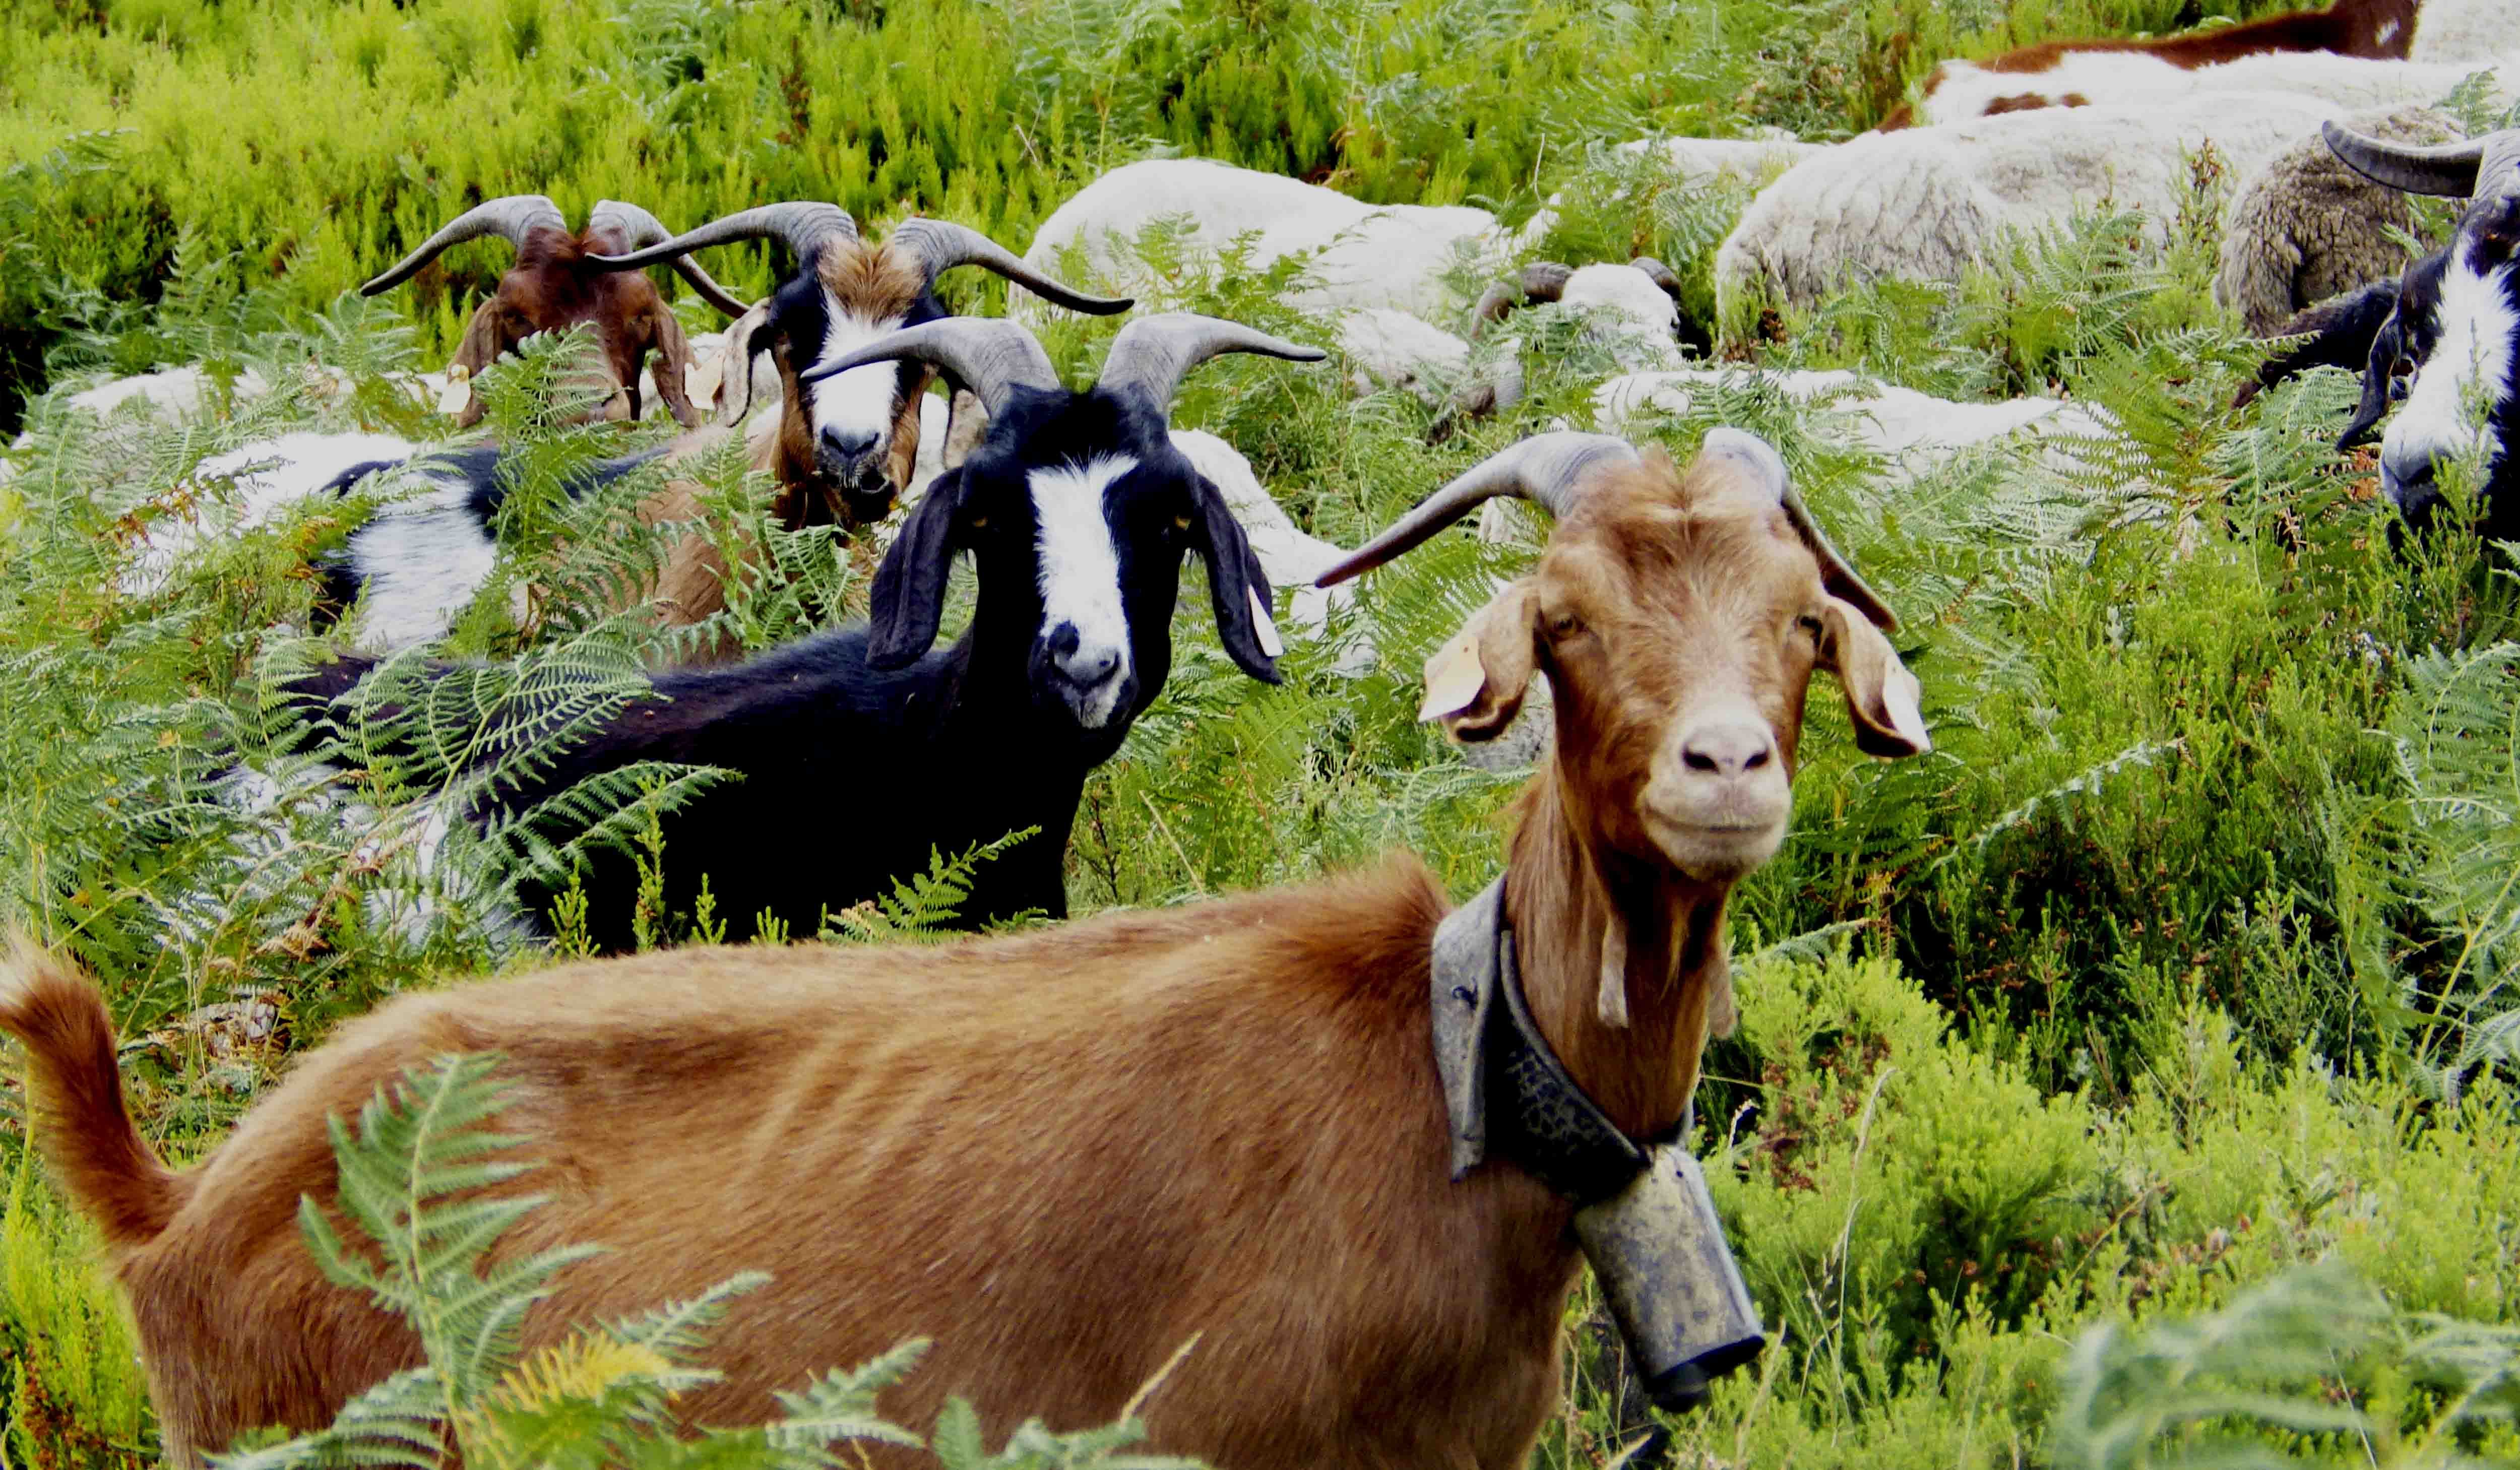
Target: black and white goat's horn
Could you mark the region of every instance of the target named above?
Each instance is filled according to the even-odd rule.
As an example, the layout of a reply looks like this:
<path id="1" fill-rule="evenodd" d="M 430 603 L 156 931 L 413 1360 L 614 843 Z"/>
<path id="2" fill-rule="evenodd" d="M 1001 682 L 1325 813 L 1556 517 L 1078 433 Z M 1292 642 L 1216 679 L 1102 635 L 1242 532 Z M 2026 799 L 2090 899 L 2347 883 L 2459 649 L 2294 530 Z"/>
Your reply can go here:
<path id="1" fill-rule="evenodd" d="M 566 231 L 566 219 L 549 198 L 538 195 L 518 195 L 490 200 L 474 206 L 444 226 L 390 269 L 368 281 L 360 290 L 362 295 L 373 296 L 403 283 L 446 248 L 493 233 L 520 246 L 532 230 L 547 228 Z"/>
<path id="2" fill-rule="evenodd" d="M 1299 362 L 1323 361 L 1327 352 L 1289 342 L 1241 324 L 1190 313 L 1167 313 L 1135 320 L 1120 330 L 1111 346 L 1096 386 L 1103 391 L 1142 388 L 1160 409 L 1168 409 L 1183 378 L 1190 370 L 1222 353 L 1248 352 Z"/>
<path id="3" fill-rule="evenodd" d="M 910 218 L 893 227 L 887 242 L 909 248 L 920 257 L 929 286 L 945 271 L 966 264 L 978 264 L 1064 308 L 1088 314 L 1106 315 L 1128 310 L 1135 304 L 1133 298 L 1110 298 L 1086 294 L 1038 272 L 985 235 L 958 223 L 926 218 Z"/>
<path id="4" fill-rule="evenodd" d="M 1471 334 L 1475 339 L 1489 326 L 1502 320 L 1516 307 L 1531 301 L 1555 302 L 1561 300 L 1564 290 L 1573 273 L 1573 267 L 1558 262 L 1541 261 L 1526 266 L 1514 281 L 1494 283 L 1482 295 L 1474 308 Z"/>
<path id="5" fill-rule="evenodd" d="M 2520 193 L 2520 129 L 2505 129 L 2466 142 L 2426 146 L 2396 143 L 2370 138 L 2331 120 L 2322 125 L 2322 134 L 2330 150 L 2353 169 L 2387 187 L 2413 194 L 2465 198 L 2481 192 Z"/>
<path id="6" fill-rule="evenodd" d="M 1003 411 L 1013 388 L 1019 386 L 1056 392 L 1064 388 L 1044 349 L 1025 328 L 1005 319 L 951 317 L 891 333 L 835 360 L 799 374 L 800 381 L 814 381 L 874 363 L 909 359 L 932 364 L 959 379 L 994 417 Z"/>
<path id="7" fill-rule="evenodd" d="M 788 245 L 800 262 L 809 261 L 833 240 L 857 238 L 854 218 L 838 205 L 816 201 L 787 201 L 745 209 L 709 222 L 665 241 L 614 256 L 590 256 L 588 261 L 608 269 L 629 269 L 660 262 L 690 251 L 723 244 L 759 239 L 778 239 Z"/>
<path id="8" fill-rule="evenodd" d="M 640 205 L 607 199 L 598 202 L 589 215 L 588 232 L 591 236 L 608 230 L 617 230 L 633 251 L 672 239 L 671 234 L 652 213 Z M 731 317 L 741 317 L 749 309 L 746 304 L 724 290 L 698 262 L 683 254 L 672 257 L 671 266 L 701 297 Z"/>
<path id="9" fill-rule="evenodd" d="M 1598 465 L 1638 463 L 1637 451 L 1626 441 L 1613 435 L 1573 431 L 1558 431 L 1534 435 L 1493 455 L 1439 489 L 1388 528 L 1318 577 L 1316 587 L 1329 587 L 1397 558 L 1468 513 L 1480 503 L 1503 495 L 1529 499 L 1561 519 L 1573 510 L 1581 478 Z"/>

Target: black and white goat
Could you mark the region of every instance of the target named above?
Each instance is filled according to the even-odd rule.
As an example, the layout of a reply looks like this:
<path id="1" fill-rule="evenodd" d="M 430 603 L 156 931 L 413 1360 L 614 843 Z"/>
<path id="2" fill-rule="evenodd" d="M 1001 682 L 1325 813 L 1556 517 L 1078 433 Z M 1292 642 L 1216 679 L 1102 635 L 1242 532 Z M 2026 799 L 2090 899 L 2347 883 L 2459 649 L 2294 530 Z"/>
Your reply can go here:
<path id="1" fill-rule="evenodd" d="M 2480 496 L 2484 534 L 2504 540 L 2520 535 L 2520 129 L 2506 129 L 2473 141 L 2427 147 L 2381 142 L 2330 123 L 2324 134 L 2340 158 L 2371 179 L 2406 192 L 2471 199 L 2452 241 L 2402 276 L 2312 309 L 2290 326 L 2289 334 L 2309 334 L 2311 340 L 2270 361 L 2259 379 L 2269 385 L 2310 367 L 2363 365 L 2362 395 L 2338 447 L 2361 441 L 2402 400 L 2380 442 L 2382 489 L 2412 527 L 2427 526 L 2443 500 L 2436 480 L 2440 463 L 2479 452 L 2485 470 Z"/>
<path id="2" fill-rule="evenodd" d="M 740 773 L 664 819 L 667 909 L 690 912 L 704 875 L 717 910 L 742 927 L 767 912 L 799 933 L 947 856 L 1026 827 L 1038 830 L 981 868 L 960 916 L 973 926 L 1031 909 L 1064 916 L 1063 854 L 1087 774 L 1110 757 L 1170 674 L 1172 620 L 1184 557 L 1202 558 L 1225 652 L 1255 680 L 1278 681 L 1269 584 L 1224 496 L 1170 440 L 1169 404 L 1184 374 L 1226 351 L 1316 362 L 1325 355 L 1232 323 L 1175 313 L 1132 322 L 1116 337 L 1099 381 L 1085 392 L 1067 390 L 1029 333 L 1006 320 L 949 319 L 902 331 L 810 370 L 821 378 L 898 360 L 940 368 L 970 387 L 991 415 L 987 434 L 964 464 L 939 477 L 913 512 L 874 581 L 871 622 L 806 638 L 729 669 L 677 671 L 522 784 L 494 796 L 518 812 L 593 774 L 648 760 L 707 765 Z M 627 949 L 636 873 L 630 858 L 604 852 L 584 875 L 599 945 Z M 968 630 L 952 646 L 936 647 L 952 562 L 967 552 L 976 564 L 977 600 Z M 294 686 L 300 695 L 344 696 L 372 665 L 352 659 L 318 671 Z M 882 776 L 873 782 L 835 777 L 871 758 Z M 520 896 L 540 914 L 557 893 L 529 887 Z"/>
<path id="3" fill-rule="evenodd" d="M 1067 309 L 1101 315 L 1126 311 L 1134 300 L 1087 295 L 1040 272 L 979 233 L 950 221 L 906 219 L 879 245 L 861 239 L 851 214 L 832 203 L 793 201 L 749 208 L 624 254 L 589 260 L 598 269 L 633 269 L 718 245 L 762 239 L 784 242 L 795 257 L 792 273 L 729 329 L 717 385 L 720 423 L 737 423 L 751 408 L 752 360 L 768 351 L 782 379 L 783 398 L 777 431 L 758 454 L 782 486 L 782 515 L 791 526 L 825 518 L 850 527 L 881 518 L 909 480 L 920 432 L 919 404 L 934 370 L 910 359 L 834 376 L 813 372 L 889 334 L 949 316 L 932 290 L 939 274 L 961 264 L 979 264 Z M 949 390 L 963 386 L 947 371 Z"/>

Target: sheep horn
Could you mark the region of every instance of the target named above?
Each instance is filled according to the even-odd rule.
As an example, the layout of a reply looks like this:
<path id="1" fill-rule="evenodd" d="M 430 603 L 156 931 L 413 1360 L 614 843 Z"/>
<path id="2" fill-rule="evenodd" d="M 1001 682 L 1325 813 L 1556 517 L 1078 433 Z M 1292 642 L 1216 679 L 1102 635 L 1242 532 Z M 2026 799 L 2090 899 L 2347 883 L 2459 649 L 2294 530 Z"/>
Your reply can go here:
<path id="1" fill-rule="evenodd" d="M 1488 458 L 1446 484 L 1373 539 L 1320 575 L 1314 585 L 1327 588 L 1391 561 L 1434 536 L 1486 500 L 1507 495 L 1529 499 L 1561 519 L 1574 509 L 1580 479 L 1598 464 L 1639 462 L 1635 448 L 1615 435 L 1558 430 L 1529 437 Z"/>
<path id="2" fill-rule="evenodd" d="M 541 195 L 515 195 L 482 201 L 445 225 L 394 266 L 360 287 L 362 296 L 374 296 L 408 280 L 443 250 L 484 235 L 497 234 L 520 247 L 531 231 L 548 227 L 565 232 L 567 221 L 551 200 Z"/>
<path id="3" fill-rule="evenodd" d="M 930 363 L 948 372 L 978 396 L 993 419 L 1001 414 L 1015 387 L 1057 392 L 1063 387 L 1045 350 L 1025 328 L 1006 319 L 950 317 L 891 333 L 830 363 L 817 366 L 799 375 L 800 381 L 813 381 L 875 363 L 907 359 Z"/>
<path id="4" fill-rule="evenodd" d="M 1548 303 L 1561 300 L 1565 287 L 1573 273 L 1573 268 L 1559 262 L 1540 261 L 1526 266 L 1516 281 L 1495 283 L 1483 293 L 1475 307 L 1471 334 L 1475 340 L 1490 324 L 1501 321 L 1517 306 L 1533 301 Z"/>
<path id="5" fill-rule="evenodd" d="M 1099 389 L 1114 392 L 1134 388 L 1144 390 L 1161 410 L 1167 411 L 1183 377 L 1192 369 L 1216 356 L 1233 352 L 1249 352 L 1298 362 L 1325 361 L 1327 352 L 1286 341 L 1238 323 L 1188 313 L 1166 313 L 1137 320 L 1120 329 L 1096 384 Z"/>
<path id="6" fill-rule="evenodd" d="M 587 261 L 605 269 L 628 269 L 653 264 L 695 250 L 718 245 L 757 239 L 778 239 L 788 244 L 801 264 L 809 262 L 834 239 L 855 239 L 858 233 L 852 216 L 835 204 L 814 201 L 788 201 L 757 206 L 716 219 L 671 239 L 621 254 L 589 256 Z"/>
<path id="7" fill-rule="evenodd" d="M 1630 262 L 1631 266 L 1641 272 L 1677 304 L 1681 303 L 1684 291 L 1683 284 L 1671 268 L 1654 257 L 1639 255 Z"/>
<path id="8" fill-rule="evenodd" d="M 1129 310 L 1135 303 L 1133 298 L 1110 298 L 1086 294 L 1032 269 L 1019 258 L 979 232 L 955 222 L 914 217 L 895 225 L 887 241 L 910 249 L 921 258 L 929 287 L 946 270 L 967 264 L 978 264 L 1067 309 L 1099 316 Z"/>
<path id="9" fill-rule="evenodd" d="M 587 233 L 591 236 L 609 230 L 617 230 L 631 250 L 636 250 L 671 238 L 671 234 L 652 213 L 638 204 L 607 200 L 599 201 L 590 213 Z M 676 255 L 671 262 L 673 269 L 703 298 L 733 319 L 744 316 L 749 306 L 724 290 L 698 262 L 685 255 Z"/>
<path id="10" fill-rule="evenodd" d="M 2330 120 L 2322 125 L 2322 134 L 2330 150 L 2351 168 L 2383 185 L 2406 193 L 2464 198 L 2476 195 L 2485 179 L 2502 178 L 2499 192 L 2520 191 L 2520 177 L 2505 177 L 2520 169 L 2520 129 L 2504 129 L 2471 141 L 2427 146 L 2401 144 L 2370 138 Z"/>

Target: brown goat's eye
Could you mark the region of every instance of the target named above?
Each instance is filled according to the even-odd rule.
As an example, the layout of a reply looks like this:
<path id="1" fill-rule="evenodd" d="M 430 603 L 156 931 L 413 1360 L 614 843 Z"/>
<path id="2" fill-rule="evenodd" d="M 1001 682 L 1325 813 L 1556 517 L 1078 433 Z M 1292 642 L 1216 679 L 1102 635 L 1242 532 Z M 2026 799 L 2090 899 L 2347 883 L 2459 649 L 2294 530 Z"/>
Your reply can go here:
<path id="1" fill-rule="evenodd" d="M 1561 641 L 1585 632 L 1585 624 L 1579 616 L 1568 613 L 1552 616 L 1548 621 L 1548 632 L 1551 638 Z"/>

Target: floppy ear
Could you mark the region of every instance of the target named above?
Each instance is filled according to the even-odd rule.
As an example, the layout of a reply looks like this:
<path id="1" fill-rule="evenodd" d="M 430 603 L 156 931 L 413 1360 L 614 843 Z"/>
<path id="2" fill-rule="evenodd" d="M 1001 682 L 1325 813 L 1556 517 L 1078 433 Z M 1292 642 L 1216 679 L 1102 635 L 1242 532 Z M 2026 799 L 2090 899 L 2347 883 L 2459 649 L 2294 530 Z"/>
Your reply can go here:
<path id="1" fill-rule="evenodd" d="M 906 520 L 877 573 L 871 595 L 869 661 L 877 670 L 899 670 L 920 659 L 937 637 L 953 558 L 957 551 L 956 532 L 964 499 L 965 475 L 958 469 L 938 476 Z"/>
<path id="2" fill-rule="evenodd" d="M 656 363 L 652 376 L 659 397 L 678 423 L 687 428 L 698 426 L 699 415 L 689 398 L 687 379 L 695 365 L 686 334 L 670 310 L 660 305 L 653 311 L 652 328 Z"/>
<path id="3" fill-rule="evenodd" d="M 1534 596 L 1528 584 L 1518 581 L 1508 586 L 1468 620 L 1459 634 L 1430 656 L 1425 665 L 1427 693 L 1418 718 L 1441 720 L 1450 737 L 1462 741 L 1482 741 L 1494 738 L 1515 720 L 1536 665 L 1537 636 Z"/>
<path id="4" fill-rule="evenodd" d="M 496 297 L 483 301 L 471 320 L 466 333 L 448 366 L 450 383 L 439 404 L 440 411 L 455 416 L 458 427 L 472 427 L 484 417 L 487 409 L 470 383 L 497 360 L 502 350 L 501 331 L 502 315 Z M 463 386 L 460 400 L 455 379 L 460 368 Z"/>
<path id="5" fill-rule="evenodd" d="M 1823 610 L 1821 660 L 1839 680 L 1861 750 L 1879 757 L 1894 758 L 1923 753 L 1932 747 L 1919 709 L 1920 685 L 1871 619 L 1859 607 L 1832 596 Z"/>
<path id="6" fill-rule="evenodd" d="M 1266 684 L 1282 682 L 1274 658 L 1282 648 L 1270 610 L 1271 588 L 1245 534 L 1218 488 L 1203 476 L 1196 477 L 1202 527 L 1197 549 L 1205 564 L 1221 640 L 1227 652 L 1244 672 Z"/>
<path id="7" fill-rule="evenodd" d="M 2394 310 L 2370 340 L 2363 370 L 2361 396 L 2354 413 L 2335 444 L 2339 452 L 2350 449 L 2364 439 L 2387 413 L 2396 363 L 2401 353 L 2401 326 Z"/>
<path id="8" fill-rule="evenodd" d="M 2258 394 L 2315 367 L 2330 366 L 2352 370 L 2364 362 L 2372 349 L 2375 337 L 2394 315 L 2400 291 L 2400 281 L 2392 278 L 2308 307 L 2274 330 L 2270 336 L 2279 339 L 2305 339 L 2269 357 L 2251 382 L 2243 386 L 2232 402 L 2234 408 L 2244 406 Z"/>

